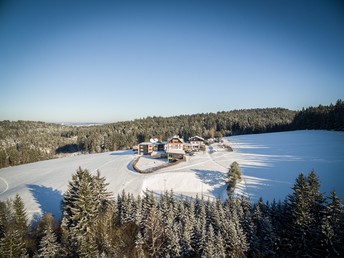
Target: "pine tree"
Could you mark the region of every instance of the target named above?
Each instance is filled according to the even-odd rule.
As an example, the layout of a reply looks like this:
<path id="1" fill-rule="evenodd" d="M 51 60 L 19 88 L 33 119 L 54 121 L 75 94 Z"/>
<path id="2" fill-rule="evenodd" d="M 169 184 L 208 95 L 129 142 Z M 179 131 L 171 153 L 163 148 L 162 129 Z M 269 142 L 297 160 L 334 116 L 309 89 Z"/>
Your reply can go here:
<path id="1" fill-rule="evenodd" d="M 293 188 L 293 193 L 289 197 L 288 209 L 291 217 L 291 222 L 289 228 L 290 233 L 289 237 L 294 247 L 294 251 L 293 255 L 304 256 L 310 255 L 313 256 L 322 255 L 324 251 L 321 247 L 321 242 L 323 237 L 322 234 L 321 222 L 324 216 L 324 202 L 323 195 L 319 191 L 320 183 L 314 171 L 307 178 L 301 173 L 298 178 L 297 178 Z"/>
<path id="2" fill-rule="evenodd" d="M 209 258 L 215 257 L 216 246 L 215 245 L 215 236 L 213 227 L 211 224 L 208 226 L 208 230 L 206 236 L 206 244 L 204 248 L 202 253 L 202 257 Z"/>
<path id="3" fill-rule="evenodd" d="M 27 257 L 27 251 L 26 247 L 28 234 L 28 221 L 24 204 L 20 196 L 17 194 L 14 200 L 7 201 L 6 205 L 6 210 L 2 217 L 6 220 L 1 223 L 3 226 L 3 236 L 0 240 L 0 253 L 4 255 L 4 257 Z"/>
<path id="4" fill-rule="evenodd" d="M 224 241 L 220 232 L 221 231 L 219 231 L 216 237 L 215 242 L 215 248 L 214 257 L 223 258 L 227 257 L 226 256 L 225 246 Z"/>
<path id="5" fill-rule="evenodd" d="M 19 230 L 10 227 L 4 235 L 4 237 L 0 239 L 0 254 L 2 254 L 4 258 L 5 257 L 13 258 L 20 257 L 28 257 L 26 248 L 25 246 L 25 242 L 21 233 Z"/>
<path id="6" fill-rule="evenodd" d="M 69 184 L 68 189 L 64 196 L 63 204 L 64 206 L 62 224 L 61 226 L 63 231 L 65 242 L 66 240 L 72 254 L 76 255 L 77 252 L 79 256 L 89 255 L 97 255 L 97 229 L 101 212 L 105 210 L 109 202 L 108 197 L 110 196 L 106 191 L 106 186 L 105 179 L 100 177 L 99 171 L 96 176 L 92 176 L 88 170 L 79 168 L 72 177 L 72 180 Z"/>
<path id="7" fill-rule="evenodd" d="M 248 249 L 248 245 L 245 234 L 238 217 L 236 210 L 234 209 L 228 226 L 229 234 L 229 239 L 226 241 L 229 241 L 230 248 L 229 253 L 231 257 L 245 257 L 245 253 L 246 253 Z"/>
<path id="8" fill-rule="evenodd" d="M 140 231 L 139 231 L 137 235 L 135 240 L 135 244 L 136 254 L 137 258 L 144 258 L 145 256 L 143 248 L 144 242 L 143 236 L 142 235 Z"/>
<path id="9" fill-rule="evenodd" d="M 254 250 L 254 251 L 258 257 L 261 256 L 265 257 L 274 256 L 275 254 L 273 248 L 274 250 L 275 240 L 275 236 L 271 222 L 270 217 L 266 215 L 261 212 L 261 205 L 258 203 L 255 208 L 253 218 L 255 226 L 257 239 L 256 250 Z"/>
<path id="10" fill-rule="evenodd" d="M 28 233 L 28 220 L 26 212 L 22 198 L 17 194 L 13 202 L 14 216 L 14 222 L 16 226 L 17 229 L 24 234 L 24 235 Z"/>
<path id="11" fill-rule="evenodd" d="M 329 201 L 330 201 L 327 207 L 326 217 L 323 222 L 322 229 L 324 236 L 323 245 L 326 250 L 326 256 L 344 256 L 344 207 L 341 201 L 334 190 L 330 194 Z"/>
<path id="12" fill-rule="evenodd" d="M 144 233 L 145 244 L 148 251 L 149 249 L 149 255 L 152 257 L 158 257 L 161 252 L 162 247 L 163 245 L 163 241 L 164 229 L 163 227 L 161 214 L 159 210 L 155 207 L 151 207 L 147 220 L 145 224 L 145 235 Z"/>
<path id="13" fill-rule="evenodd" d="M 240 181 L 242 177 L 242 173 L 241 169 L 239 165 L 235 160 L 230 166 L 227 173 L 227 184 L 228 182 L 227 190 L 230 195 L 234 190 L 236 185 L 236 183 Z"/>
<path id="14" fill-rule="evenodd" d="M 38 256 L 40 257 L 44 257 L 51 258 L 60 257 L 61 253 L 61 247 L 59 243 L 57 242 L 57 238 L 51 227 L 51 225 L 47 225 L 44 231 L 44 235 L 40 242 L 40 248 L 38 251 Z"/>
<path id="15" fill-rule="evenodd" d="M 135 221 L 136 225 L 140 226 L 142 221 L 142 200 L 139 194 L 136 201 L 136 208 Z"/>
<path id="16" fill-rule="evenodd" d="M 114 202 L 110 202 L 102 213 L 99 214 L 99 219 L 97 223 L 96 238 L 97 245 L 99 250 L 101 254 L 106 256 L 108 257 L 112 257 L 116 256 L 116 251 L 114 246 L 112 243 L 112 233 L 115 227 L 116 213 L 116 203 Z"/>

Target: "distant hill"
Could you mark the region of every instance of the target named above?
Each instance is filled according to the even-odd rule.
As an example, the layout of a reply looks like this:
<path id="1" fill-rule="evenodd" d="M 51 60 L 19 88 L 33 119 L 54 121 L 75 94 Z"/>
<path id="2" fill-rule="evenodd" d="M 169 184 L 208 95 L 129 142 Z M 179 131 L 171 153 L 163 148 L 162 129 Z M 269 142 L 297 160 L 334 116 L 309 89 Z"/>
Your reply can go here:
<path id="1" fill-rule="evenodd" d="M 238 110 L 167 117 L 150 117 L 128 121 L 99 125 L 64 125 L 40 122 L 24 121 L 13 122 L 9 121 L 0 121 L 0 168 L 59 157 L 73 152 L 93 153 L 125 149 L 130 148 L 138 143 L 154 138 L 164 140 L 173 135 L 179 135 L 186 140 L 191 136 L 198 135 L 206 138 L 210 138 L 234 135 L 262 133 L 306 129 L 344 130 L 344 103 L 341 99 L 335 105 L 312 107 L 296 111 L 281 108 L 247 109 Z"/>

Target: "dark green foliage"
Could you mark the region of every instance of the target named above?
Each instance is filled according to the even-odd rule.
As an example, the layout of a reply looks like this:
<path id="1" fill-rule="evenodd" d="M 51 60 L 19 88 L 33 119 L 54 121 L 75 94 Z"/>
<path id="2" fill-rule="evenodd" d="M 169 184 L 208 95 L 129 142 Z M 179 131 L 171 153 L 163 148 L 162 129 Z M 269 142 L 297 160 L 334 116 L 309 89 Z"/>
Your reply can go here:
<path id="1" fill-rule="evenodd" d="M 47 224 L 45 229 L 43 233 L 45 233 L 44 234 L 39 244 L 40 248 L 38 251 L 38 256 L 41 257 L 53 258 L 62 256 L 61 255 L 62 251 L 61 245 L 57 242 L 57 238 L 51 226 Z"/>
<path id="2" fill-rule="evenodd" d="M 0 257 L 27 257 L 28 233 L 28 221 L 25 209 L 24 208 L 24 204 L 20 196 L 17 194 L 14 200 L 10 200 L 4 203 L 1 203 L 1 208 L 0 212 L 1 216 L 1 223 L 0 248 Z"/>
<path id="3" fill-rule="evenodd" d="M 177 199 L 172 191 L 160 195 L 158 201 L 151 192 L 147 191 L 143 199 L 124 192 L 115 200 L 111 200 L 105 188 L 107 184 L 100 174 L 93 175 L 89 172 L 80 168 L 74 175 L 65 196 L 62 224 L 58 226 L 52 216 L 48 214 L 29 231 L 25 211 L 19 195 L 14 201 L 0 202 L 0 257 L 24 257 L 28 254 L 40 257 L 205 257 L 344 257 L 344 211 L 343 204 L 334 191 L 326 199 L 320 191 L 320 182 L 314 170 L 307 176 L 300 174 L 293 187 L 293 193 L 283 202 L 264 203 L 262 199 L 255 203 L 244 197 L 236 199 L 231 195 L 227 201 L 206 201 L 202 198 L 191 199 L 181 196 Z M 27 245 L 29 236 L 35 244 L 36 251 L 30 251 Z"/>
<path id="4" fill-rule="evenodd" d="M 161 140 L 165 140 L 175 134 L 182 136 L 186 141 L 190 136 L 199 135 L 207 138 L 212 137 L 216 134 L 217 137 L 235 134 L 252 133 L 259 133 L 275 131 L 288 130 L 290 124 L 295 116 L 296 112 L 284 109 L 276 108 L 269 109 L 236 110 L 228 112 L 224 112 L 177 116 L 164 118 L 165 117 L 148 117 L 143 119 L 89 127 L 81 127 L 65 126 L 40 122 L 20 121 L 16 122 L 4 121 L 0 122 L 0 167 L 12 166 L 30 162 L 48 159 L 78 151 L 84 153 L 92 153 L 127 149 L 143 141 L 148 140 L 153 137 Z"/>
<path id="5" fill-rule="evenodd" d="M 176 116 L 170 117 L 150 117 L 130 121 L 120 122 L 98 126 L 82 127 L 65 126 L 40 122 L 20 121 L 16 122 L 4 121 L 0 122 L 0 168 L 53 158 L 62 155 L 67 155 L 72 152 L 92 153 L 127 149 L 141 142 L 146 141 L 153 137 L 161 140 L 165 140 L 173 135 L 179 135 L 186 140 L 191 136 L 197 135 L 207 138 L 219 138 L 231 135 L 262 133 L 293 130 L 306 129 L 344 130 L 344 104 L 343 100 L 338 100 L 336 105 L 312 107 L 297 112 L 280 108 L 275 108 L 240 110 L 235 110 L 227 112 L 223 112 Z"/>
<path id="6" fill-rule="evenodd" d="M 106 211 L 109 201 L 109 193 L 107 193 L 105 179 L 101 177 L 99 171 L 95 177 L 87 170 L 79 168 L 72 177 L 72 180 L 69 184 L 67 192 L 64 194 L 62 227 L 64 239 L 70 247 L 70 252 L 75 255 L 77 254 L 81 257 L 85 257 L 90 256 L 94 257 L 98 254 L 97 239 L 98 222 L 100 223 L 100 213 Z"/>
<path id="7" fill-rule="evenodd" d="M 241 181 L 242 173 L 241 169 L 239 165 L 235 160 L 230 166 L 229 170 L 228 168 L 227 179 L 227 184 L 228 182 L 227 190 L 229 193 L 229 194 L 233 192 L 237 183 Z"/>
<path id="8" fill-rule="evenodd" d="M 327 106 L 320 105 L 317 107 L 310 107 L 306 109 L 302 109 L 301 111 L 297 113 L 291 126 L 296 130 L 305 129 L 320 129 L 329 130 L 344 131 L 344 101 L 339 99 L 335 105 L 331 105 Z"/>

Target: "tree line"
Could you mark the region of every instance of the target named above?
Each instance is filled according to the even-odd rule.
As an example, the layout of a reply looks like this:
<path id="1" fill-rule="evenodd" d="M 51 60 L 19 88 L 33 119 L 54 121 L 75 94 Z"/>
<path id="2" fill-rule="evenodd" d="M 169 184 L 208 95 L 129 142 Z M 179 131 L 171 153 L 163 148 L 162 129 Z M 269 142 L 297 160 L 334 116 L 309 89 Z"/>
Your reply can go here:
<path id="1" fill-rule="evenodd" d="M 312 107 L 298 111 L 292 111 L 287 109 L 275 108 L 234 110 L 227 112 L 223 112 L 176 116 L 170 117 L 149 117 L 130 121 L 120 122 L 98 126 L 83 127 L 67 126 L 40 122 L 20 121 L 15 122 L 5 121 L 0 122 L 0 168 L 59 157 L 73 152 L 94 153 L 127 149 L 141 142 L 154 138 L 165 140 L 173 135 L 178 135 L 186 140 L 191 136 L 197 135 L 206 138 L 244 134 L 262 133 L 306 129 L 344 130 L 344 103 L 341 99 L 335 105 Z"/>
<path id="2" fill-rule="evenodd" d="M 79 168 L 72 177 L 64 196 L 62 205 L 63 215 L 61 220 L 57 220 L 50 214 L 46 214 L 39 220 L 29 226 L 23 202 L 17 194 L 15 199 L 0 203 L 0 257 L 208 257 L 344 257 L 344 205 L 333 190 L 327 198 L 320 190 L 320 182 L 314 170 L 308 175 L 300 174 L 293 187 L 293 192 L 283 201 L 265 202 L 261 199 L 254 203 L 249 198 L 230 195 L 226 202 L 206 200 L 202 197 L 193 198 L 182 196 L 177 196 L 172 191 L 159 195 L 148 190 L 143 197 L 137 196 L 124 192 L 115 198 L 106 190 L 107 186 L 106 179 L 99 174 L 93 175 L 87 170 Z"/>

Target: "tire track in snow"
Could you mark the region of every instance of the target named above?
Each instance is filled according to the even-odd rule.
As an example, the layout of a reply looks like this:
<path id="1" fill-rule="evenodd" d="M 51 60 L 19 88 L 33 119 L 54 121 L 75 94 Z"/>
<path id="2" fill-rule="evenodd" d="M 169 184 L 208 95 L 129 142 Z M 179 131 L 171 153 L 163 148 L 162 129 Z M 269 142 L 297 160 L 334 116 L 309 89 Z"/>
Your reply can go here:
<path id="1" fill-rule="evenodd" d="M 0 177 L 0 181 L 1 180 L 4 182 L 5 186 L 5 190 L 4 190 L 1 192 L 0 193 L 1 194 L 5 193 L 8 189 L 9 187 L 8 183 L 4 178 Z"/>

